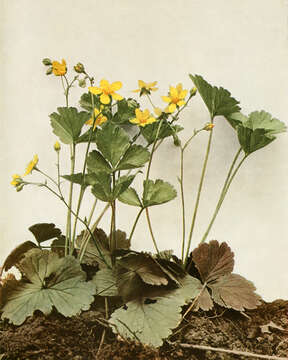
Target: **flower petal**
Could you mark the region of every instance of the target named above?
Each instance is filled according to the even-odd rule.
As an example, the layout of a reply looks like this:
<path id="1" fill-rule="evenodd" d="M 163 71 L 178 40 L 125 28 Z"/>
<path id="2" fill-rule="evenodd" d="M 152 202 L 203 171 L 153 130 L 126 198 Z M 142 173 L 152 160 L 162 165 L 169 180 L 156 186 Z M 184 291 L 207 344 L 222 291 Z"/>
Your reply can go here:
<path id="1" fill-rule="evenodd" d="M 102 90 L 100 88 L 96 87 L 88 87 L 89 92 L 90 92 L 95 95 L 98 95 L 102 93 Z"/>
<path id="2" fill-rule="evenodd" d="M 163 96 L 161 97 L 164 102 L 170 103 L 171 102 L 171 98 L 167 96 Z"/>
<path id="3" fill-rule="evenodd" d="M 169 105 L 168 108 L 168 112 L 173 113 L 176 109 L 176 104 L 173 103 Z"/>
<path id="4" fill-rule="evenodd" d="M 100 97 L 100 101 L 101 103 L 106 105 L 110 103 L 110 101 L 111 101 L 109 96 L 105 94 L 102 94 Z"/>
<path id="5" fill-rule="evenodd" d="M 123 99 L 124 98 L 120 95 L 115 93 L 111 93 L 112 98 L 117 101 L 119 101 Z"/>
<path id="6" fill-rule="evenodd" d="M 183 100 L 181 100 L 177 102 L 177 104 L 179 107 L 185 105 L 185 101 Z"/>
<path id="7" fill-rule="evenodd" d="M 111 87 L 113 91 L 117 91 L 122 88 L 122 82 L 118 81 L 114 82 L 111 84 Z"/>

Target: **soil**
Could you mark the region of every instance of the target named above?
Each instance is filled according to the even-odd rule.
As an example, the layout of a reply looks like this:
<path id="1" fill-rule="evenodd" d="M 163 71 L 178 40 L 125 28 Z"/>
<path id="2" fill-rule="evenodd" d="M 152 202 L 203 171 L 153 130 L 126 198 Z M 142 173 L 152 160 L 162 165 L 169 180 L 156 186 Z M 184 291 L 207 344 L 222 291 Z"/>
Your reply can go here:
<path id="1" fill-rule="evenodd" d="M 137 359 L 148 360 L 164 360 L 174 359 L 209 360 L 256 359 L 249 356 L 241 356 L 227 353 L 187 348 L 182 344 L 193 344 L 255 353 L 265 355 L 276 356 L 288 359 L 288 301 L 278 300 L 271 303 L 264 303 L 256 309 L 241 313 L 231 310 L 225 310 L 219 307 L 210 312 L 194 312 L 189 314 L 186 321 L 177 328 L 167 342 L 159 349 L 155 349 L 132 342 L 127 342 L 114 335 L 95 306 L 78 316 L 67 318 L 55 313 L 47 316 L 36 314 L 22 325 L 18 327 L 10 325 L 5 322 L 0 323 L 0 355 L 0 359 L 11 360 L 69 360 L 92 360 L 96 359 L 111 360 L 133 360 Z M 270 323 L 271 326 L 264 326 Z"/>

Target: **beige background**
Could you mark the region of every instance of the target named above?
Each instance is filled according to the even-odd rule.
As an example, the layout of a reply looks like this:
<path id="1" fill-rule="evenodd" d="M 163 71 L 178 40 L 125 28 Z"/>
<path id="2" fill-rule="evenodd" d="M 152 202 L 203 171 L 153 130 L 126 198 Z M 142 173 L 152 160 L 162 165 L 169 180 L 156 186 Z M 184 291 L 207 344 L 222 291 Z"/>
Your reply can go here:
<path id="1" fill-rule="evenodd" d="M 14 246 L 33 237 L 26 228 L 37 222 L 53 222 L 64 230 L 65 215 L 64 208 L 53 196 L 41 189 L 26 188 L 18 194 L 9 183 L 12 174 L 23 171 L 28 162 L 36 152 L 40 157 L 39 168 L 55 175 L 55 154 L 52 149 L 55 138 L 51 131 L 48 115 L 65 102 L 59 78 L 45 76 L 45 70 L 41 63 L 41 58 L 66 59 L 70 68 L 80 60 L 99 81 L 103 76 L 111 81 L 121 80 L 124 85 L 120 93 L 128 97 L 137 86 L 137 80 L 158 81 L 160 90 L 154 97 L 155 102 L 162 106 L 160 95 L 167 92 L 168 86 L 183 82 L 184 87 L 192 87 L 187 73 L 200 73 L 212 83 L 228 88 L 241 103 L 244 113 L 264 109 L 287 123 L 288 72 L 287 2 L 282 0 L 175 0 L 67 1 L 1 0 L 1 156 L 1 216 L 0 263 L 4 260 Z M 251 156 L 234 182 L 210 236 L 221 241 L 227 241 L 236 254 L 235 271 L 253 281 L 261 295 L 268 301 L 280 297 L 288 299 L 287 253 L 288 177 L 288 139 L 285 133 L 268 147 Z M 214 208 L 227 168 L 238 147 L 238 142 L 232 129 L 222 118 L 216 120 L 215 136 L 197 226 L 194 236 L 194 246 L 199 241 Z M 176 200 L 161 207 L 151 209 L 152 222 L 161 249 L 173 248 L 178 255 L 180 251 L 180 201 Z M 208 133 L 198 137 L 186 154 L 186 179 L 187 211 L 190 217 Z M 152 166 L 152 177 L 168 180 L 177 187 L 179 151 L 168 140 L 159 151 Z M 185 138 L 209 119 L 202 101 L 197 96 L 183 115 L 181 122 L 186 129 L 181 138 Z M 133 248 L 153 250 L 144 216 L 135 234 Z M 118 225 L 128 232 L 136 214 L 136 209 L 119 205 Z M 75 87 L 70 104 L 76 105 L 81 91 Z M 82 215 L 91 208 L 92 197 L 87 196 Z M 68 162 L 62 165 L 63 173 L 68 170 Z M 108 229 L 108 219 L 101 225 Z M 31 180 L 42 179 L 33 174 Z M 64 160 L 67 153 L 63 151 L 61 155 Z"/>

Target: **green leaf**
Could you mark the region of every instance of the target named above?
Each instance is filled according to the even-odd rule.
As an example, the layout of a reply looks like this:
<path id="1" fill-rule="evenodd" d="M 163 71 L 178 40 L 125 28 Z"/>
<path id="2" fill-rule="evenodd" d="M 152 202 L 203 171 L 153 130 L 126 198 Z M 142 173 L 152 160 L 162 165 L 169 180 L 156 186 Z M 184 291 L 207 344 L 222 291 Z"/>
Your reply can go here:
<path id="1" fill-rule="evenodd" d="M 142 167 L 148 161 L 150 157 L 150 153 L 147 149 L 140 145 L 135 145 L 135 144 L 131 146 L 130 146 L 121 159 L 117 166 L 117 170 L 127 170 Z"/>
<path id="2" fill-rule="evenodd" d="M 280 133 L 285 132 L 287 129 L 285 124 L 279 120 L 275 118 L 274 117 L 273 119 L 271 114 L 263 110 L 261 111 L 255 111 L 250 114 L 248 120 L 245 122 L 245 126 L 248 127 L 253 130 L 262 129 L 266 130 L 266 134 L 273 135 Z"/>
<path id="3" fill-rule="evenodd" d="M 129 205 L 142 207 L 142 204 L 140 199 L 135 189 L 131 187 L 130 187 L 121 194 L 118 198 L 118 200 L 124 203 Z"/>
<path id="4" fill-rule="evenodd" d="M 93 181 L 92 192 L 95 197 L 105 202 L 109 202 L 112 200 L 111 185 L 111 176 L 108 174 L 104 172 L 99 172 L 90 174 L 89 173 L 90 181 Z"/>
<path id="5" fill-rule="evenodd" d="M 114 168 L 120 159 L 124 154 L 130 145 L 129 138 L 128 134 L 124 130 L 110 122 L 106 122 L 101 130 L 97 130 L 96 142 L 98 148 L 106 160 L 107 160 L 111 163 Z"/>
<path id="6" fill-rule="evenodd" d="M 94 104 L 94 109 L 95 107 L 99 109 L 101 105 L 101 104 L 99 96 L 96 95 L 92 95 L 89 91 L 88 93 L 84 93 L 81 97 L 79 102 L 80 106 L 91 114 L 93 109 L 92 100 L 92 96 L 93 96 Z"/>
<path id="7" fill-rule="evenodd" d="M 8 289 L 6 301 L 2 309 L 2 319 L 6 318 L 15 325 L 19 325 L 23 323 L 27 317 L 32 316 L 34 311 L 38 310 L 47 315 L 55 307 L 59 313 L 67 317 L 73 316 L 77 314 L 82 310 L 88 310 L 91 304 L 94 300 L 95 288 L 94 284 L 90 282 L 86 282 L 86 276 L 85 272 L 81 270 L 80 264 L 74 257 L 70 256 L 59 258 L 57 254 L 45 250 L 33 249 L 26 256 L 18 266 L 25 279 L 19 281 Z"/>
<path id="8" fill-rule="evenodd" d="M 236 129 L 238 125 L 241 125 L 247 121 L 249 119 L 245 115 L 240 112 L 236 112 L 231 114 L 226 117 L 227 120 L 234 129 Z"/>
<path id="9" fill-rule="evenodd" d="M 163 182 L 165 181 L 158 179 L 154 182 L 151 180 L 146 181 L 146 179 L 143 183 L 144 187 L 143 196 L 143 206 L 146 207 L 162 204 L 172 200 L 177 196 L 177 193 L 173 186 L 167 182 Z"/>
<path id="10" fill-rule="evenodd" d="M 88 170 L 90 170 L 92 172 L 97 172 L 101 171 L 107 173 L 111 173 L 111 167 L 109 164 L 102 155 L 101 153 L 95 150 L 94 150 L 88 154 L 87 164 Z"/>
<path id="11" fill-rule="evenodd" d="M 68 108 L 64 107 L 58 107 L 58 113 L 55 112 L 50 115 L 51 125 L 53 129 L 53 133 L 58 136 L 63 143 L 68 144 L 76 143 L 77 140 L 80 135 L 82 127 L 89 118 L 90 114 L 86 112 L 78 112 L 77 108 L 71 107 Z"/>
<path id="12" fill-rule="evenodd" d="M 89 142 L 89 138 L 91 143 L 95 143 L 96 141 L 97 128 L 93 131 L 91 128 L 89 129 L 79 137 L 76 141 L 77 145 L 79 143 L 85 143 Z M 92 132 L 92 134 L 91 135 L 91 130 Z"/>
<path id="13" fill-rule="evenodd" d="M 121 177 L 117 179 L 113 193 L 113 199 L 117 199 L 125 190 L 127 190 L 130 185 L 133 181 L 135 177 L 135 175 L 130 175 L 128 176 L 124 175 L 126 176 L 121 176 Z"/>
<path id="14" fill-rule="evenodd" d="M 62 175 L 61 177 L 73 183 L 78 184 L 82 186 L 82 183 L 84 187 L 88 186 L 87 182 L 85 181 L 87 177 L 87 175 L 85 175 L 85 179 L 84 179 L 85 183 L 83 183 L 83 174 L 81 173 L 76 173 L 78 174 L 68 175 Z"/>
<path id="15" fill-rule="evenodd" d="M 198 295 L 200 286 L 199 285 L 200 282 L 190 276 L 186 276 L 182 287 L 175 290 L 163 292 L 161 296 L 156 296 L 129 301 L 124 308 L 117 309 L 111 316 L 109 322 L 113 325 L 112 328 L 115 333 L 119 332 L 121 336 L 127 339 L 132 339 L 151 346 L 158 347 L 162 345 L 164 339 L 168 337 L 172 333 L 171 329 L 175 328 L 180 323 L 182 306 Z"/>
<path id="16" fill-rule="evenodd" d="M 238 140 L 246 155 L 248 155 L 264 147 L 277 138 L 267 133 L 265 129 L 259 129 L 253 130 L 248 127 L 244 126 L 238 126 L 237 128 Z"/>
<path id="17" fill-rule="evenodd" d="M 130 99 L 123 99 L 117 103 L 117 111 L 113 117 L 113 122 L 123 125 L 124 124 L 130 124 L 129 121 L 130 119 L 135 118 L 135 110 L 140 106 L 138 102 L 133 99 L 128 98 Z"/>
<path id="18" fill-rule="evenodd" d="M 171 125 L 167 120 L 163 120 L 162 123 L 160 130 L 158 134 L 158 139 L 163 139 L 170 136 L 183 130 L 183 127 L 182 127 L 178 125 Z M 148 145 L 154 143 L 157 133 L 159 125 L 159 122 L 154 122 L 154 123 L 147 125 L 146 126 L 141 128 L 141 133 L 145 139 L 148 143 Z"/>
<path id="19" fill-rule="evenodd" d="M 238 101 L 232 97 L 229 91 L 221 87 L 219 88 L 215 86 L 210 85 L 207 81 L 204 80 L 202 76 L 198 75 L 192 76 L 194 75 L 189 75 L 194 84 L 199 92 L 210 113 L 212 119 L 213 118 L 219 115 L 228 116 L 233 113 L 238 112 L 240 109 Z"/>
<path id="20" fill-rule="evenodd" d="M 96 286 L 96 295 L 99 296 L 118 296 L 118 290 L 116 284 L 116 277 L 112 269 L 105 268 L 98 271 L 93 278 L 92 281 Z"/>

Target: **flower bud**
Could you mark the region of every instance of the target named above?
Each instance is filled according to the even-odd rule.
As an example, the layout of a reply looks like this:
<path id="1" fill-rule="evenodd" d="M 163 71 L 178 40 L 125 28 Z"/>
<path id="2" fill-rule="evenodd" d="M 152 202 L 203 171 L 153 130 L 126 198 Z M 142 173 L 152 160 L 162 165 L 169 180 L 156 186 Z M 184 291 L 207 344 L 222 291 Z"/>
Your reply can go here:
<path id="1" fill-rule="evenodd" d="M 190 95 L 191 97 L 195 96 L 197 92 L 197 88 L 195 87 L 193 87 L 190 91 Z"/>
<path id="2" fill-rule="evenodd" d="M 52 63 L 50 59 L 48 58 L 44 58 L 42 61 L 42 62 L 45 66 L 49 66 L 53 64 Z"/>
<path id="3" fill-rule="evenodd" d="M 74 70 L 78 73 L 84 73 L 85 71 L 84 65 L 83 64 L 79 62 L 80 63 L 78 63 L 74 66 Z"/>
<path id="4" fill-rule="evenodd" d="M 84 88 L 86 87 L 86 83 L 85 79 L 79 79 L 78 82 L 79 87 Z"/>
<path id="5" fill-rule="evenodd" d="M 54 149 L 57 153 L 58 152 L 61 150 L 61 146 L 59 142 L 57 140 L 54 145 Z"/>
<path id="6" fill-rule="evenodd" d="M 210 131 L 214 128 L 215 124 L 211 123 L 207 124 L 204 128 L 204 130 L 209 131 Z"/>
<path id="7" fill-rule="evenodd" d="M 23 183 L 16 186 L 16 191 L 19 192 L 23 189 L 24 185 Z"/>
<path id="8" fill-rule="evenodd" d="M 53 69 L 51 68 L 53 67 L 49 67 L 46 72 L 46 75 L 48 75 L 52 74 Z"/>

